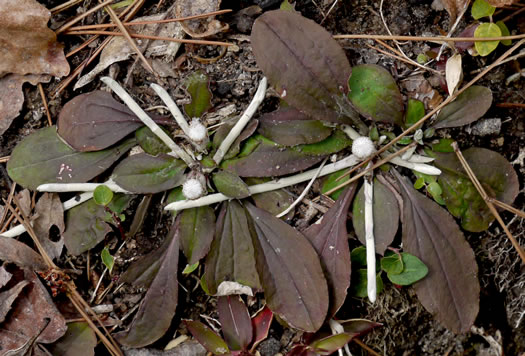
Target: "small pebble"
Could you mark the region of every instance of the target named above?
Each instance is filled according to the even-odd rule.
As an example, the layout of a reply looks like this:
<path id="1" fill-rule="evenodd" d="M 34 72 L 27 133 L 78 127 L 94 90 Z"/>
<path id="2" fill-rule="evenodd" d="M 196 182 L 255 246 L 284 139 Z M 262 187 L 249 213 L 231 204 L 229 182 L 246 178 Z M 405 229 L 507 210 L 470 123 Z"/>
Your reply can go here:
<path id="1" fill-rule="evenodd" d="M 492 118 L 490 119 L 483 119 L 472 125 L 470 129 L 473 135 L 481 136 L 496 135 L 500 133 L 501 129 L 501 119 L 497 118 Z"/>

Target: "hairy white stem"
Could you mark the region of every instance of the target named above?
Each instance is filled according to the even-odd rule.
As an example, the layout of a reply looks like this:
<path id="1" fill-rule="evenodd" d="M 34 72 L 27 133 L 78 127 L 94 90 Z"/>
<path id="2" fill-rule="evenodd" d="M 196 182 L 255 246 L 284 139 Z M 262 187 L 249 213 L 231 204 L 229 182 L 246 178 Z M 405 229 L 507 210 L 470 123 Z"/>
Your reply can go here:
<path id="1" fill-rule="evenodd" d="M 406 161 L 399 157 L 393 157 L 390 161 L 391 163 L 407 168 L 414 170 L 418 172 L 430 175 L 439 175 L 441 174 L 441 170 L 433 166 L 422 163 L 416 163 L 408 161 Z"/>
<path id="2" fill-rule="evenodd" d="M 92 192 L 86 192 L 68 200 L 63 203 L 63 207 L 64 211 L 68 210 L 92 198 L 93 194 Z M 13 238 L 20 235 L 26 231 L 26 228 L 21 224 L 0 234 L 0 236 L 9 237 Z"/>
<path id="3" fill-rule="evenodd" d="M 312 178 L 306 187 L 297 199 L 286 209 L 277 215 L 275 216 L 278 218 L 284 216 L 290 212 L 297 204 L 299 204 L 306 195 L 310 189 L 314 182 L 318 177 L 328 158 L 325 158 L 325 159 L 317 170 L 315 175 Z"/>
<path id="4" fill-rule="evenodd" d="M 313 169 L 293 176 L 283 178 L 249 187 L 249 191 L 251 195 L 275 190 L 290 186 L 296 184 L 304 182 L 309 180 L 317 174 L 317 169 Z M 188 200 L 173 202 L 165 207 L 166 210 L 176 210 L 178 211 L 190 208 L 208 205 L 231 199 L 230 197 L 220 193 L 216 193 L 194 200 Z M 351 155 L 337 162 L 325 166 L 317 176 L 324 176 L 346 168 L 351 167 L 359 163 L 361 160 L 353 155 Z"/>
<path id="5" fill-rule="evenodd" d="M 93 192 L 98 186 L 103 185 L 107 186 L 111 191 L 118 193 L 132 194 L 132 193 L 118 186 L 115 182 L 110 179 L 104 183 L 51 183 L 43 184 L 37 187 L 37 191 L 44 192 L 74 192 L 78 191 L 87 192 Z"/>
<path id="6" fill-rule="evenodd" d="M 220 163 L 229 149 L 233 143 L 237 138 L 248 123 L 255 113 L 257 109 L 264 99 L 266 91 L 267 85 L 267 81 L 266 77 L 263 77 L 260 82 L 257 90 L 252 100 L 243 114 L 220 145 L 215 154 L 213 160 L 218 164 Z"/>
<path id="7" fill-rule="evenodd" d="M 152 88 L 165 104 L 177 123 L 185 134 L 189 136 L 189 126 L 183 114 L 172 98 L 170 96 L 166 90 L 162 87 L 155 83 L 150 84 L 151 89 Z"/>
<path id="8" fill-rule="evenodd" d="M 364 179 L 364 193 L 365 199 L 364 206 L 365 228 L 366 249 L 367 271 L 367 290 L 369 299 L 373 304 L 376 300 L 377 293 L 376 278 L 376 264 L 374 231 L 373 204 L 373 182 L 371 174 Z"/>
<path id="9" fill-rule="evenodd" d="M 136 116 L 158 137 L 169 147 L 176 156 L 181 158 L 188 166 L 193 166 L 195 163 L 194 159 L 183 149 L 176 144 L 148 115 L 134 100 L 116 81 L 108 77 L 102 77 L 101 80 L 112 89 Z"/>
<path id="10" fill-rule="evenodd" d="M 334 335 L 345 333 L 344 326 L 337 321 L 333 319 L 329 319 L 329 325 L 333 336 Z M 352 355 L 349 349 L 348 344 L 345 344 L 344 349 L 347 356 L 352 356 Z M 342 349 L 338 349 L 338 355 L 343 356 L 343 354 Z"/>
<path id="11" fill-rule="evenodd" d="M 351 126 L 347 125 L 342 125 L 342 130 L 350 139 L 354 140 L 362 136 L 354 129 Z"/>

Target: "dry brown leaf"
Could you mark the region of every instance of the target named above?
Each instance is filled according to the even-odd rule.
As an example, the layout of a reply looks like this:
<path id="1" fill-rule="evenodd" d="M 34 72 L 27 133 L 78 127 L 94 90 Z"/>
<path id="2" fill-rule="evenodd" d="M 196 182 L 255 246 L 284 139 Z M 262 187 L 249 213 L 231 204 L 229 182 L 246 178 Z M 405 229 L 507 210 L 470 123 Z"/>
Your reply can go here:
<path id="1" fill-rule="evenodd" d="M 226 31 L 229 28 L 227 24 L 222 23 L 213 16 L 201 19 L 188 20 L 181 22 L 182 27 L 189 36 L 196 38 L 200 38 L 210 36 L 220 32 Z M 177 0 L 176 7 L 176 17 L 184 17 L 203 14 L 211 12 L 218 11 L 220 7 L 221 0 Z"/>
<path id="2" fill-rule="evenodd" d="M 23 75 L 30 74 L 47 74 L 59 77 L 67 75 L 69 71 L 69 66 L 63 52 L 63 46 L 57 42 L 55 33 L 46 26 L 51 15 L 50 11 L 34 0 L 2 0 L 0 7 L 0 49 L 2 60 L 0 64 L 0 77 L 10 73 Z"/>
<path id="3" fill-rule="evenodd" d="M 11 278 L 12 276 L 12 274 L 7 271 L 3 266 L 0 266 L 0 288 L 1 288 L 7 284 Z"/>
<path id="4" fill-rule="evenodd" d="M 51 343 L 57 340 L 64 335 L 67 329 L 65 320 L 55 306 L 47 291 L 35 274 L 35 272 L 19 270 L 13 273 L 15 278 L 20 281 L 26 281 L 30 284 L 23 289 L 8 315 L 4 323 L 1 324 L 0 331 L 0 348 L 3 352 L 19 348 L 27 343 L 31 338 L 39 333 L 46 324 L 49 318 L 49 323 L 35 341 L 42 343 Z"/>
<path id="5" fill-rule="evenodd" d="M 468 6 L 469 2 L 469 0 L 440 0 L 442 4 L 449 14 L 451 18 L 450 21 L 449 26 L 451 26 L 455 21 L 457 17 L 464 9 L 464 8 Z"/>
<path id="6" fill-rule="evenodd" d="M 16 194 L 16 200 L 18 201 L 18 205 L 22 212 L 26 217 L 30 215 L 32 209 L 31 208 L 31 194 L 29 190 L 27 189 L 23 189 L 23 190 Z"/>
<path id="7" fill-rule="evenodd" d="M 5 291 L 0 293 L 0 323 L 4 322 L 5 318 L 10 310 L 13 303 L 19 295 L 22 290 L 25 286 L 30 283 L 26 281 L 21 281 L 13 287 Z"/>
<path id="8" fill-rule="evenodd" d="M 487 0 L 487 2 L 491 5 L 495 7 L 499 7 L 508 6 L 519 2 L 519 0 Z"/>
<path id="9" fill-rule="evenodd" d="M 36 271 L 46 271 L 48 268 L 41 256 L 27 245 L 13 238 L 0 236 L 0 261 L 13 263 L 23 268 L 29 268 Z"/>
<path id="10" fill-rule="evenodd" d="M 59 230 L 61 236 L 65 229 L 64 218 L 64 213 L 63 206 L 57 194 L 50 193 L 46 193 L 36 202 L 35 213 L 37 214 L 37 218 L 35 219 L 33 228 L 44 249 L 52 260 L 59 257 L 62 251 L 64 243 L 63 238 L 61 238 L 55 242 L 49 238 L 49 231 L 52 226 L 56 226 Z"/>

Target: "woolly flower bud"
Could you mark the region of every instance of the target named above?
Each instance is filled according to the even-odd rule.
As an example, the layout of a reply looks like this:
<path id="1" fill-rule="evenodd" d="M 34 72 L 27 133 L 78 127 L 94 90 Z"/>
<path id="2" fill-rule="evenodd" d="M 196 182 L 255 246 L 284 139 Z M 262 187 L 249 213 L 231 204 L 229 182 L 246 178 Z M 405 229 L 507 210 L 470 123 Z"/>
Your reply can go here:
<path id="1" fill-rule="evenodd" d="M 200 122 L 198 118 L 193 118 L 191 123 L 189 127 L 188 135 L 190 139 L 191 140 L 196 143 L 199 143 L 204 141 L 207 137 L 207 130 L 205 126 L 201 123 Z"/>
<path id="2" fill-rule="evenodd" d="M 360 159 L 364 159 L 368 157 L 375 152 L 375 148 L 374 144 L 371 139 L 365 136 L 361 136 L 353 141 L 352 148 L 352 154 L 359 158 Z"/>
<path id="3" fill-rule="evenodd" d="M 193 178 L 186 180 L 183 185 L 182 192 L 184 196 L 188 199 L 192 200 L 197 199 L 203 196 L 204 194 L 204 188 L 199 179 Z"/>

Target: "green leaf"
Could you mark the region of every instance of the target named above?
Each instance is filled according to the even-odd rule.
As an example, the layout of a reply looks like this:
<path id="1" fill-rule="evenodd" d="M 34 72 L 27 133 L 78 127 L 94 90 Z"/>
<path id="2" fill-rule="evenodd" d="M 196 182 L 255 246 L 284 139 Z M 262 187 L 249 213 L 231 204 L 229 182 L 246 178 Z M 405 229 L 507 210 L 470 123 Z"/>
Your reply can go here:
<path id="1" fill-rule="evenodd" d="M 192 100 L 190 104 L 186 104 L 184 108 L 186 115 L 191 118 L 199 118 L 212 107 L 211 102 L 212 94 L 209 88 L 209 81 L 208 77 L 204 72 L 199 70 L 191 74 L 186 81 L 186 88 L 191 96 Z"/>
<path id="2" fill-rule="evenodd" d="M 134 139 L 129 139 L 116 146 L 102 151 L 92 152 L 76 152 L 68 146 L 58 137 L 55 126 L 39 129 L 29 136 L 24 138 L 14 149 L 7 165 L 8 172 L 11 179 L 25 188 L 35 190 L 40 185 L 46 183 L 83 183 L 88 181 L 102 173 L 131 148 L 137 143 Z"/>
<path id="3" fill-rule="evenodd" d="M 503 36 L 510 36 L 510 32 L 508 28 L 503 21 L 497 21 L 496 24 L 500 29 L 502 37 Z M 512 41 L 508 39 L 504 40 L 502 40 L 501 43 L 506 46 L 510 46 L 512 43 Z"/>
<path id="4" fill-rule="evenodd" d="M 183 210 L 180 214 L 179 234 L 180 236 L 182 249 L 187 259 L 189 264 L 193 264 L 197 262 L 208 253 L 215 231 L 215 214 L 213 208 L 209 206 L 204 206 Z"/>
<path id="5" fill-rule="evenodd" d="M 240 199 L 250 196 L 248 186 L 240 177 L 233 173 L 225 170 L 221 170 L 212 174 L 212 179 L 213 183 L 219 192 L 229 197 Z"/>
<path id="6" fill-rule="evenodd" d="M 93 192 L 93 199 L 97 205 L 105 206 L 109 204 L 113 198 L 113 191 L 112 191 L 105 185 L 98 185 Z"/>
<path id="7" fill-rule="evenodd" d="M 477 20 L 483 17 L 488 17 L 493 15 L 495 11 L 495 7 L 491 5 L 485 0 L 475 0 L 472 6 L 471 11 L 473 18 Z"/>
<path id="8" fill-rule="evenodd" d="M 352 123 L 352 121 L 360 121 L 357 114 L 351 107 L 344 97 L 347 91 L 347 81 L 351 72 L 351 68 L 345 53 L 341 47 L 323 27 L 295 12 L 278 10 L 266 12 L 255 21 L 251 35 L 251 42 L 258 67 L 262 69 L 270 84 L 275 87 L 283 100 L 315 119 L 339 123 Z"/>
<path id="9" fill-rule="evenodd" d="M 437 154 L 435 165 L 443 171 L 437 180 L 443 190 L 443 195 L 447 208 L 451 214 L 461 219 L 461 225 L 466 231 L 477 232 L 486 230 L 494 219 L 494 217 L 464 171 L 462 166 L 454 153 Z M 489 195 L 507 204 L 512 204 L 519 191 L 519 183 L 517 174 L 511 164 L 500 154 L 487 149 L 474 147 L 466 150 L 462 153 L 472 169 L 472 170 Z"/>
<path id="10" fill-rule="evenodd" d="M 387 248 L 392 242 L 398 230 L 400 212 L 397 200 L 392 192 L 382 183 L 376 179 L 373 180 L 373 216 L 375 222 L 381 222 L 374 224 L 374 230 L 375 248 L 377 253 L 382 255 Z M 365 201 L 364 190 L 364 184 L 359 191 L 353 203 L 353 217 L 352 221 L 356 235 L 361 243 L 366 244 L 365 231 L 365 222 L 364 205 Z"/>
<path id="11" fill-rule="evenodd" d="M 364 64 L 352 67 L 352 74 L 348 82 L 350 90 L 348 96 L 351 101 L 359 112 L 364 116 L 372 120 L 396 124 L 400 126 L 403 124 L 403 100 L 395 81 L 387 70 L 377 65 L 369 64 Z"/>
<path id="12" fill-rule="evenodd" d="M 70 254 L 76 256 L 92 248 L 105 238 L 105 237 L 112 229 L 106 222 L 112 222 L 111 215 L 106 212 L 104 207 L 97 204 L 91 199 L 67 211 L 65 221 L 66 225 L 66 229 L 63 234 L 65 244 Z M 113 199 L 108 206 L 115 214 L 120 214 L 127 206 L 131 200 L 132 196 L 123 194 L 115 194 Z"/>
<path id="13" fill-rule="evenodd" d="M 190 274 L 195 271 L 198 267 L 200 263 L 198 261 L 193 264 L 187 264 L 182 273 L 188 275 L 186 274 Z"/>
<path id="14" fill-rule="evenodd" d="M 387 276 L 390 281 L 395 284 L 400 285 L 410 285 L 420 280 L 425 277 L 428 273 L 428 268 L 420 259 L 415 256 L 405 252 L 401 253 L 402 258 L 402 262 L 403 268 L 401 273 L 394 273 L 395 271 L 387 271 Z"/>
<path id="15" fill-rule="evenodd" d="M 105 246 L 101 253 L 101 259 L 106 268 L 108 269 L 111 274 L 114 264 L 114 257 L 111 255 L 107 246 Z"/>
<path id="16" fill-rule="evenodd" d="M 321 355 L 330 355 L 334 353 L 338 350 L 344 347 L 354 336 L 346 333 L 342 333 L 340 334 L 332 335 L 313 342 L 309 345 L 309 349 L 313 350 L 316 354 Z"/>
<path id="17" fill-rule="evenodd" d="M 405 116 L 405 127 L 409 127 L 411 126 L 421 119 L 425 114 L 425 108 L 423 102 L 420 101 L 415 99 L 410 98 L 408 101 L 407 108 Z"/>
<path id="18" fill-rule="evenodd" d="M 500 29 L 497 24 L 491 23 L 481 23 L 476 29 L 474 33 L 474 37 L 478 38 L 493 37 L 500 37 L 502 34 Z M 496 49 L 500 41 L 475 41 L 475 47 L 478 53 L 482 56 L 486 56 Z"/>
<path id="19" fill-rule="evenodd" d="M 329 175 L 324 178 L 321 188 L 321 193 L 324 194 L 328 191 L 332 189 L 349 180 L 351 176 L 347 175 L 343 178 L 339 180 L 338 179 L 345 174 L 349 170 L 340 170 Z M 332 199 L 337 200 L 340 195 L 343 191 L 345 187 L 343 187 L 329 195 Z"/>
<path id="20" fill-rule="evenodd" d="M 97 338 L 92 328 L 85 322 L 72 322 L 67 324 L 67 330 L 65 335 L 53 344 L 48 347 L 52 355 L 61 356 L 95 356 L 95 348 L 97 345 Z"/>
<path id="21" fill-rule="evenodd" d="M 191 333 L 207 351 L 215 355 L 226 355 L 230 353 L 228 346 L 224 340 L 214 332 L 206 326 L 200 322 L 188 320 L 184 320 L 184 323 L 188 329 Z"/>
<path id="22" fill-rule="evenodd" d="M 403 259 L 401 254 L 395 253 L 388 251 L 385 255 L 385 257 L 381 258 L 381 269 L 390 274 L 396 275 L 402 273 L 404 269 L 404 264 Z"/>
<path id="23" fill-rule="evenodd" d="M 469 124 L 481 118 L 489 109 L 492 103 L 492 91 L 486 87 L 473 85 L 464 92 L 459 95 L 455 100 L 444 107 L 437 116 L 434 126 L 436 128 L 442 128 L 457 127 Z"/>
<path id="24" fill-rule="evenodd" d="M 129 191 L 143 194 L 156 193 L 164 191 L 175 187 L 181 184 L 186 165 L 182 160 L 176 159 L 170 155 L 162 154 L 158 156 L 151 156 L 144 153 L 140 153 L 129 157 L 123 160 L 113 171 L 113 180 L 121 187 Z"/>
<path id="25" fill-rule="evenodd" d="M 233 143 L 224 158 L 225 159 L 230 159 L 238 155 L 240 156 L 244 154 L 245 155 L 254 150 L 259 143 L 259 141 L 254 141 L 249 139 L 257 128 L 258 124 L 258 120 L 252 119 Z M 218 148 L 222 142 L 226 137 L 238 120 L 238 118 L 228 120 L 224 121 L 220 127 L 217 130 L 213 136 L 212 142 L 213 148 Z M 241 143 L 246 140 L 246 142 L 243 146 L 243 152 L 241 152 Z M 216 163 L 212 160 L 214 164 Z"/>
<path id="26" fill-rule="evenodd" d="M 367 266 L 366 257 L 366 249 L 363 245 L 359 247 L 355 248 L 351 251 L 351 259 L 352 265 L 356 268 L 360 268 L 365 267 Z"/>
<path id="27" fill-rule="evenodd" d="M 429 184 L 428 184 L 426 188 L 436 202 L 441 205 L 445 205 L 445 203 L 441 195 L 442 193 L 442 189 L 438 182 L 433 182 Z"/>
<path id="28" fill-rule="evenodd" d="M 453 152 L 454 152 L 454 150 L 451 145 L 455 140 L 454 139 L 450 139 L 442 138 L 443 139 L 439 139 L 438 143 L 432 144 L 432 150 L 436 152 L 446 153 Z"/>
<path id="29" fill-rule="evenodd" d="M 164 142 L 147 127 L 142 127 L 135 132 L 135 136 L 140 147 L 147 153 L 154 156 L 158 155 L 162 153 L 169 153 L 171 150 Z M 163 129 L 167 134 L 168 130 Z"/>
<path id="30" fill-rule="evenodd" d="M 367 268 L 363 269 L 359 269 L 352 274 L 352 282 L 350 288 L 350 294 L 360 298 L 364 298 L 368 296 L 367 285 Z M 377 294 L 381 293 L 383 289 L 383 282 L 381 277 L 381 273 L 378 273 L 376 277 L 376 282 Z"/>
<path id="31" fill-rule="evenodd" d="M 423 177 L 421 177 L 417 179 L 414 184 L 414 188 L 418 190 L 422 188 L 425 184 L 425 181 Z"/>

